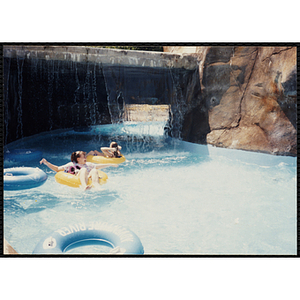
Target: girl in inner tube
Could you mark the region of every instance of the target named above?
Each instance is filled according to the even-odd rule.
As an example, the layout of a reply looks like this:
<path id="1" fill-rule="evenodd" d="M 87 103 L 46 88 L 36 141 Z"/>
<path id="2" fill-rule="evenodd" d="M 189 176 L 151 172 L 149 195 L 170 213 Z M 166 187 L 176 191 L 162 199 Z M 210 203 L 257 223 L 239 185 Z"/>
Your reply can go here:
<path id="1" fill-rule="evenodd" d="M 99 179 L 99 175 L 97 169 L 105 168 L 111 166 L 118 167 L 118 164 L 95 164 L 90 162 L 86 162 L 86 153 L 83 151 L 76 151 L 71 154 L 71 162 L 61 166 L 57 166 L 48 162 L 44 157 L 40 162 L 40 164 L 44 164 L 51 169 L 56 172 L 63 171 L 74 174 L 74 175 L 79 176 L 81 184 L 81 188 L 84 190 L 90 189 L 93 185 L 96 188 L 100 188 Z M 88 180 L 90 177 L 92 180 L 92 184 L 88 186 Z"/>
<path id="2" fill-rule="evenodd" d="M 100 148 L 102 152 L 102 153 L 96 150 L 92 151 L 90 151 L 87 155 L 87 156 L 90 155 L 99 156 L 103 156 L 111 158 L 118 158 L 122 155 L 120 151 L 123 148 L 120 146 L 115 142 L 111 142 L 110 147 L 102 147 Z"/>

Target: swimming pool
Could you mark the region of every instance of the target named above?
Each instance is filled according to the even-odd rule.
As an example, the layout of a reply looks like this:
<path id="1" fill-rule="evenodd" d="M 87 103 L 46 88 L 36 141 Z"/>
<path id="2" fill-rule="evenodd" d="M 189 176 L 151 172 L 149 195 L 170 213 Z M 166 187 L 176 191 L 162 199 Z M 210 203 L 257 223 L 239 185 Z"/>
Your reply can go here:
<path id="1" fill-rule="evenodd" d="M 121 225 L 131 230 L 140 238 L 146 255 L 165 254 L 232 255 L 297 255 L 296 222 L 296 158 L 278 156 L 193 144 L 170 138 L 164 137 L 164 122 L 135 123 L 126 122 L 121 124 L 93 126 L 88 130 L 60 130 L 41 134 L 11 143 L 3 150 L 20 148 L 41 150 L 45 158 L 58 166 L 68 162 L 73 151 L 82 150 L 87 152 L 116 141 L 122 146 L 122 152 L 127 160 L 116 168 L 103 169 L 109 179 L 101 191 L 90 190 L 86 192 L 56 183 L 54 177 L 55 173 L 37 162 L 27 162 L 24 166 L 39 167 L 48 174 L 47 182 L 38 188 L 20 191 L 4 191 L 4 233 L 6 239 L 19 254 L 31 254 L 37 244 L 46 234 L 67 225 L 81 222 L 100 221 Z M 66 254 L 108 254 L 111 249 L 103 245 L 90 245 L 69 250 Z"/>

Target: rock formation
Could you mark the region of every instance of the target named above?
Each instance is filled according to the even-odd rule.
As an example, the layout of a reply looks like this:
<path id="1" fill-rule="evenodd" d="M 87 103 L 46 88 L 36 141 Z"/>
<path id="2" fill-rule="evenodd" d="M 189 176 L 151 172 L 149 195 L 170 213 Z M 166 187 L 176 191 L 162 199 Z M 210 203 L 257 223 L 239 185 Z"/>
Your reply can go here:
<path id="1" fill-rule="evenodd" d="M 297 144 L 296 119 L 297 72 L 296 67 L 297 52 L 296 47 L 257 47 L 211 46 L 207 47 L 164 47 L 164 51 L 175 53 L 185 53 L 199 57 L 199 71 L 202 103 L 185 114 L 182 131 L 182 138 L 188 141 L 200 143 L 208 143 L 216 146 L 285 155 L 296 156 Z"/>

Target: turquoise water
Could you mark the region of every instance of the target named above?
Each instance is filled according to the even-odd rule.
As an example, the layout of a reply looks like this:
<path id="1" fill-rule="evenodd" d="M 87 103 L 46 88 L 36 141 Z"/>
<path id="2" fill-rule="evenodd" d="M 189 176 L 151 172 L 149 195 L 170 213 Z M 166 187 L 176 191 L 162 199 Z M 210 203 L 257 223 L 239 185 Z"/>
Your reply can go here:
<path id="1" fill-rule="evenodd" d="M 45 184 L 35 189 L 19 191 L 4 191 L 4 232 L 6 240 L 21 254 L 31 254 L 38 242 L 47 234 L 69 224 L 93 221 L 102 221 L 120 225 L 133 231 L 140 239 L 144 247 L 145 254 L 205 254 L 296 255 L 296 158 L 275 156 L 194 144 L 164 137 L 163 131 L 164 123 L 126 123 L 121 124 L 93 126 L 91 131 L 77 132 L 73 130 L 63 130 L 45 133 L 11 143 L 7 149 L 27 148 L 41 150 L 47 160 L 57 165 L 61 165 L 70 161 L 70 153 L 77 150 L 90 151 L 107 145 L 113 140 L 119 143 L 127 160 L 117 168 L 104 168 L 109 178 L 101 191 L 91 190 L 85 192 L 56 183 L 54 178 L 55 172 L 36 162 L 25 163 L 30 167 L 39 167 L 47 173 L 48 179 Z M 104 246 L 93 245 L 71 249 L 67 254 L 94 254 L 109 253 L 110 248 Z"/>

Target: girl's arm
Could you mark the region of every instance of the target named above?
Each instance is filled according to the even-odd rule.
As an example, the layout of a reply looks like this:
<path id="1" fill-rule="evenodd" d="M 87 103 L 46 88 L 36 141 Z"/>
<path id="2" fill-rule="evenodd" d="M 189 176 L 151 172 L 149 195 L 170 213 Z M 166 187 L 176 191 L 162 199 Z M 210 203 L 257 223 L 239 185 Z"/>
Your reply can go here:
<path id="1" fill-rule="evenodd" d="M 115 148 L 105 147 L 101 147 L 101 151 L 105 154 L 104 155 L 111 157 L 113 157 L 113 154 L 112 154 L 115 150 Z"/>
<path id="2" fill-rule="evenodd" d="M 95 164 L 95 168 L 98 169 L 100 169 L 112 166 L 113 167 L 117 167 L 120 165 L 116 164 Z"/>
<path id="3" fill-rule="evenodd" d="M 40 161 L 40 164 L 44 164 L 51 169 L 56 172 L 63 170 L 63 167 L 59 167 L 55 165 L 54 165 L 49 162 L 44 158 Z"/>

